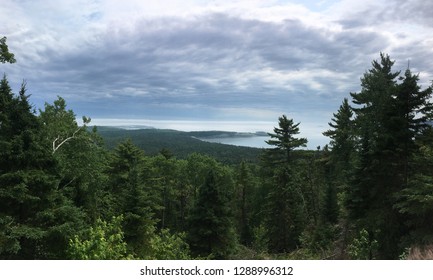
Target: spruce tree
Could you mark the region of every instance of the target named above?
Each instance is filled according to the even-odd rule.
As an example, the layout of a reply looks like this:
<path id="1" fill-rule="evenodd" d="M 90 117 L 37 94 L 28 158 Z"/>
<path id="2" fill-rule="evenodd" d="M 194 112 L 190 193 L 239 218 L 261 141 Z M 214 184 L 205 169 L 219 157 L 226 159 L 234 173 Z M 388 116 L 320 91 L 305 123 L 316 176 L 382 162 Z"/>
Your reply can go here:
<path id="1" fill-rule="evenodd" d="M 379 247 L 377 258 L 396 258 L 403 249 L 396 246 L 406 233 L 407 229 L 404 223 L 405 218 L 402 211 L 398 212 L 395 205 L 403 189 L 409 184 L 410 178 L 411 160 L 416 150 L 416 140 L 428 126 L 426 122 L 427 118 L 431 113 L 431 104 L 429 100 L 431 89 L 420 91 L 420 87 L 417 85 L 418 77 L 407 70 L 399 85 L 397 78 L 400 72 L 392 72 L 393 62 L 388 55 L 381 54 L 381 60 L 373 62 L 372 69 L 367 72 L 361 80 L 361 93 L 351 93 L 355 105 L 353 109 L 356 114 L 355 122 L 357 139 L 359 144 L 357 162 L 348 194 L 347 207 L 359 230 L 365 228 L 371 238 L 377 240 Z"/>
<path id="2" fill-rule="evenodd" d="M 350 169 L 353 159 L 355 147 L 355 140 L 353 116 L 353 112 L 348 102 L 348 98 L 344 98 L 343 102 L 338 111 L 338 112 L 333 114 L 332 122 L 328 123 L 331 128 L 322 134 L 330 138 L 331 138 L 330 145 L 332 150 L 330 155 L 333 163 L 339 171 L 344 177 L 347 177 L 347 173 Z"/>
<path id="3" fill-rule="evenodd" d="M 6 243 L 0 253 L 1 258 L 14 259 L 41 259 L 64 258 L 67 245 L 68 237 L 76 230 L 80 228 L 82 216 L 80 210 L 73 205 L 58 189 L 58 181 L 56 175 L 56 165 L 46 144 L 45 138 L 41 131 L 41 124 L 33 111 L 26 94 L 25 84 L 23 84 L 18 96 L 13 95 L 5 77 L 1 82 L 0 93 L 0 99 L 2 103 L 1 112 L 0 141 L 2 146 L 0 157 L 0 226 L 4 229 L 2 239 Z"/>
<path id="4" fill-rule="evenodd" d="M 422 91 L 418 83 L 418 75 L 413 75 L 409 69 L 407 69 L 404 76 L 399 79 L 403 81 L 399 85 L 396 97 L 396 107 L 400 117 L 395 117 L 395 123 L 399 128 L 397 136 L 399 141 L 398 149 L 400 153 L 398 168 L 402 176 L 403 189 L 396 196 L 395 208 L 405 217 L 405 223 L 409 234 L 403 238 L 404 246 L 407 247 L 417 244 L 421 245 L 430 244 L 433 240 L 433 230 L 430 225 L 432 224 L 433 210 L 431 202 L 432 192 L 433 176 L 432 172 L 433 168 L 432 162 L 433 156 L 433 129 L 431 125 L 433 109 L 431 99 L 433 87 L 431 86 Z"/>
<path id="5" fill-rule="evenodd" d="M 109 163 L 109 168 L 108 172 L 110 175 L 109 186 L 110 184 L 111 202 L 110 208 L 111 215 L 116 214 L 121 214 L 124 216 L 123 229 L 125 240 L 131 253 L 142 258 L 148 254 L 150 249 L 150 239 L 154 234 L 156 221 L 153 219 L 155 210 L 159 208 L 158 203 L 152 195 L 152 191 L 147 191 L 142 179 L 141 175 L 144 158 L 144 152 L 135 146 L 130 140 L 126 140 L 117 146 Z"/>
<path id="6" fill-rule="evenodd" d="M 198 197 L 194 207 L 189 217 L 189 231 L 188 238 L 192 254 L 196 256 L 206 257 L 210 256 L 216 259 L 226 259 L 236 250 L 236 238 L 233 223 L 233 216 L 230 207 L 229 198 L 224 191 L 224 187 L 221 183 L 221 179 L 213 169 L 208 174 L 204 183 L 199 190 Z"/>

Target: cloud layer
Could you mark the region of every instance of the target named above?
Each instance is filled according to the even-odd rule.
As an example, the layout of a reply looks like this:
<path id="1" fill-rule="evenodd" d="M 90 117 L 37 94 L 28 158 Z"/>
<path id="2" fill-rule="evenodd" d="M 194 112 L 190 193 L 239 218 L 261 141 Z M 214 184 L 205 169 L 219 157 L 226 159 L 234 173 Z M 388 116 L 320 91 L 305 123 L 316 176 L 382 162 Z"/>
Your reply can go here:
<path id="1" fill-rule="evenodd" d="M 337 1 L 281 1 L 154 1 L 92 1 L 45 1 L 5 0 L 0 13 L 1 35 L 7 36 L 10 49 L 15 53 L 18 64 L 1 66 L 15 84 L 26 78 L 33 101 L 37 107 L 42 107 L 44 101 L 50 102 L 58 95 L 63 96 L 76 113 L 99 118 L 174 120 L 253 121 L 277 121 L 277 117 L 284 113 L 300 122 L 305 131 L 323 131 L 344 97 L 351 91 L 359 91 L 359 78 L 370 66 L 371 61 L 378 58 L 381 51 L 389 53 L 396 62 L 396 70 L 405 68 L 409 59 L 412 70 L 419 73 L 423 85 L 428 86 L 433 76 L 433 42 L 431 38 L 433 23 L 430 13 L 433 9 L 433 4 L 428 1 L 362 1 L 349 0 Z"/>

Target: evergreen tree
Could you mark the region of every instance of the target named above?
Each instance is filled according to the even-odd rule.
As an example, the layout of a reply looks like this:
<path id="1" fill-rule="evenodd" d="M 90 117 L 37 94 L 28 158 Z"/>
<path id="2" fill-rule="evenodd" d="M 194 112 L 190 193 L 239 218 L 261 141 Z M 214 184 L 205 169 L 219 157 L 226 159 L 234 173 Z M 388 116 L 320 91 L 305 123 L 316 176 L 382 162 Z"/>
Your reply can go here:
<path id="1" fill-rule="evenodd" d="M 252 216 L 252 200 L 254 193 L 253 184 L 249 168 L 245 162 L 242 162 L 238 168 L 238 172 L 236 184 L 237 190 L 237 197 L 236 204 L 239 208 L 238 209 L 237 217 L 238 223 L 238 230 L 240 237 L 240 242 L 245 245 L 250 245 L 252 241 L 251 214 Z"/>
<path id="2" fill-rule="evenodd" d="M 265 141 L 269 146 L 274 146 L 274 148 L 268 149 L 265 157 L 269 164 L 274 165 L 281 165 L 279 164 L 288 165 L 291 161 L 292 151 L 297 148 L 306 146 L 307 142 L 307 138 L 299 138 L 293 137 L 299 133 L 299 124 L 301 123 L 294 124 L 293 119 L 289 119 L 284 115 L 279 118 L 279 126 L 274 128 L 274 133 L 267 133 L 272 139 Z"/>
<path id="3" fill-rule="evenodd" d="M 332 149 L 330 155 L 332 163 L 335 168 L 341 176 L 340 179 L 346 181 L 348 177 L 348 172 L 351 171 L 351 167 L 353 160 L 355 148 L 355 144 L 354 123 L 352 119 L 353 115 L 353 112 L 348 102 L 348 98 L 344 98 L 343 102 L 338 111 L 339 112 L 333 114 L 332 122 L 328 123 L 331 128 L 322 134 L 330 138 L 331 138 L 330 145 Z"/>
<path id="4" fill-rule="evenodd" d="M 236 248 L 236 240 L 229 200 L 228 196 L 224 191 L 224 186 L 221 185 L 221 180 L 214 170 L 211 170 L 207 176 L 204 184 L 200 187 L 197 200 L 193 209 L 189 217 L 189 232 L 188 239 L 192 253 L 198 256 L 205 257 L 210 256 L 216 259 L 226 259 Z"/>
<path id="5" fill-rule="evenodd" d="M 123 229 L 125 240 L 128 245 L 130 252 L 137 256 L 142 258 L 148 255 L 151 246 L 150 242 L 155 230 L 155 222 L 154 215 L 155 209 L 158 209 L 158 202 L 153 199 L 152 192 L 148 192 L 142 180 L 141 170 L 144 159 L 144 155 L 143 151 L 138 149 L 129 139 L 119 145 L 115 150 L 109 164 L 110 186 L 112 197 L 111 213 L 120 213 L 124 215 Z"/>
<path id="6" fill-rule="evenodd" d="M 414 170 L 410 170 L 411 166 L 411 156 L 416 153 L 418 148 L 416 141 L 426 130 L 430 128 L 428 121 L 432 116 L 433 110 L 433 105 L 430 99 L 432 95 L 432 86 L 422 91 L 418 83 L 419 79 L 418 75 L 413 75 L 408 68 L 405 72 L 404 77 L 400 77 L 402 83 L 397 86 L 394 103 L 396 115 L 392 118 L 394 126 L 393 129 L 396 135 L 396 150 L 400 155 L 397 159 L 396 164 L 405 186 L 407 186 L 409 175 Z"/>
<path id="7" fill-rule="evenodd" d="M 283 115 L 279 120 L 279 127 L 274 128 L 274 134 L 270 133 L 271 140 L 265 141 L 268 144 L 275 147 L 266 151 L 265 158 L 265 164 L 271 169 L 270 176 L 268 183 L 268 193 L 266 199 L 267 216 L 266 221 L 270 250 L 277 253 L 286 252 L 295 249 L 299 242 L 299 238 L 304 228 L 306 213 L 303 191 L 301 189 L 300 179 L 295 170 L 296 164 L 292 157 L 292 153 L 294 149 L 305 146 L 308 140 L 304 138 L 296 138 L 295 135 L 299 133 L 299 124 L 294 124 L 293 120 Z"/>
<path id="8" fill-rule="evenodd" d="M 16 61 L 13 53 L 10 53 L 8 47 L 6 43 L 7 38 L 5 37 L 4 37 L 0 39 L 0 62 L 4 64 L 4 63 L 8 62 L 9 63 L 15 63 Z"/>
<path id="9" fill-rule="evenodd" d="M 33 112 L 26 93 L 25 83 L 22 86 L 19 94 L 16 98 L 12 93 L 5 76 L 1 82 L 0 91 L 1 112 L 0 141 L 2 148 L 0 152 L 0 225 L 4 231 L 2 238 L 5 249 L 0 252 L 1 258 L 24 259 L 41 259 L 64 258 L 68 237 L 81 226 L 82 213 L 58 190 L 58 181 L 56 177 L 56 165 L 51 153 L 46 149 L 45 137 L 41 133 L 41 124 Z"/>
<path id="10" fill-rule="evenodd" d="M 431 100 L 432 90 L 432 86 L 422 91 L 418 83 L 418 75 L 413 75 L 408 68 L 404 76 L 400 78 L 403 82 L 399 85 L 396 97 L 396 103 L 400 118 L 396 118 L 396 124 L 400 127 L 398 136 L 399 142 L 398 149 L 400 153 L 398 168 L 403 176 L 403 188 L 396 196 L 396 202 L 395 206 L 405 218 L 405 224 L 408 228 L 409 235 L 404 238 L 405 247 L 413 246 L 415 244 L 431 244 L 433 237 L 433 229 L 431 228 L 433 213 L 431 204 L 433 176 L 432 169 L 433 171 L 432 161 L 433 157 L 432 148 L 433 131 L 431 123 L 433 109 Z"/>
<path id="11" fill-rule="evenodd" d="M 431 94 L 431 88 L 421 92 L 417 83 L 418 77 L 407 70 L 401 84 L 396 83 L 399 72 L 392 72 L 393 61 L 387 55 L 381 54 L 380 62 L 374 61 L 372 69 L 367 72 L 361 80 L 362 89 L 360 93 L 350 93 L 357 107 L 353 109 L 355 113 L 356 134 L 359 142 L 358 162 L 355 169 L 351 187 L 348 193 L 347 206 L 353 219 L 355 219 L 359 229 L 366 229 L 372 239 L 378 240 L 379 249 L 377 258 L 397 258 L 402 249 L 396 246 L 406 233 L 402 212 L 396 210 L 395 204 L 401 190 L 405 188 L 409 181 L 410 161 L 416 150 L 415 140 L 427 126 L 426 119 L 430 113 L 432 106 L 428 99 Z"/>
<path id="12" fill-rule="evenodd" d="M 362 88 L 360 93 L 351 93 L 353 103 L 358 106 L 353 109 L 356 114 L 355 122 L 357 130 L 357 135 L 361 144 L 358 164 L 355 171 L 351 188 L 348 193 L 347 205 L 352 218 L 357 218 L 358 229 L 365 228 L 371 236 L 379 242 L 381 258 L 394 258 L 399 253 L 395 246 L 401 236 L 401 224 L 397 213 L 393 208 L 393 196 L 401 187 L 400 175 L 395 173 L 394 163 L 397 155 L 395 133 L 393 124 L 394 108 L 394 95 L 397 89 L 397 80 L 399 72 L 392 72 L 393 61 L 386 55 L 381 53 L 381 60 L 372 62 L 372 69 L 365 73 L 361 81 Z M 379 236 L 374 236 L 376 232 Z"/>
<path id="13" fill-rule="evenodd" d="M 300 188 L 300 180 L 293 168 L 286 167 L 276 170 L 273 180 L 273 187 L 266 198 L 267 208 L 267 215 L 266 222 L 268 238 L 269 242 L 268 247 L 271 252 L 278 253 L 287 253 L 297 248 L 300 244 L 300 237 L 305 227 L 306 221 L 306 212 L 303 194 Z"/>

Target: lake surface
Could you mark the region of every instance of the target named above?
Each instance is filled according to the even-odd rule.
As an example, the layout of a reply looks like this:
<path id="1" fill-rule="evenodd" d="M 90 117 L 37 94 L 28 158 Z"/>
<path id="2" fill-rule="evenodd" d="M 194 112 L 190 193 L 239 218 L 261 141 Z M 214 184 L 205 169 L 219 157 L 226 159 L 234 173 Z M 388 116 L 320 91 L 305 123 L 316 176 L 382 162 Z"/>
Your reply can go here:
<path id="1" fill-rule="evenodd" d="M 270 146 L 263 141 L 271 139 L 268 137 L 270 136 L 254 136 L 250 137 L 242 137 L 212 138 L 197 138 L 203 141 L 215 143 L 227 144 L 231 145 L 242 146 L 260 148 L 269 148 Z"/>

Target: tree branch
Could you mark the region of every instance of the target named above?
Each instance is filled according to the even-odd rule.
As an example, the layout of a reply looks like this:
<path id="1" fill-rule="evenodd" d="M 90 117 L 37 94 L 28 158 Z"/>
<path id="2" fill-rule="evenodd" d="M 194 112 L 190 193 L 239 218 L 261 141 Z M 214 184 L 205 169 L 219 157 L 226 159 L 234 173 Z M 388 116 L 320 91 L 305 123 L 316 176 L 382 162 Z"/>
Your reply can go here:
<path id="1" fill-rule="evenodd" d="M 68 137 L 61 142 L 56 146 L 56 142 L 61 139 L 59 135 L 53 142 L 53 149 L 52 154 L 53 154 L 64 144 L 70 140 L 76 138 L 76 134 L 84 127 L 79 127 L 73 134 L 72 136 Z"/>

